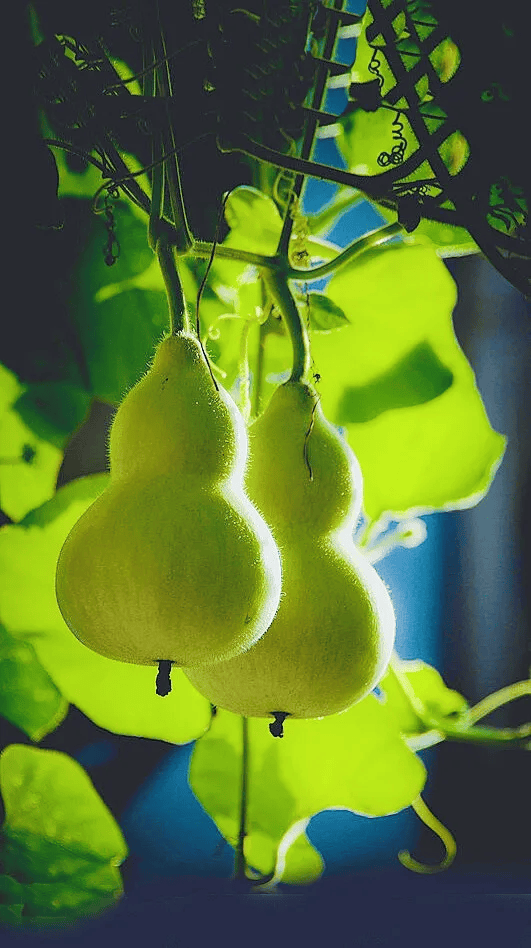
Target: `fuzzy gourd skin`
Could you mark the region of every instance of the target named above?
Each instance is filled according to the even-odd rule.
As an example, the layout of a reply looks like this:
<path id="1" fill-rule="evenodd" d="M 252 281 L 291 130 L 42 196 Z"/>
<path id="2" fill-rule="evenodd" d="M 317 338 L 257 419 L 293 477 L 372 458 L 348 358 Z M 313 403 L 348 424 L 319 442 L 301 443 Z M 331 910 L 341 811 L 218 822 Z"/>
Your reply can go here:
<path id="1" fill-rule="evenodd" d="M 155 664 L 162 659 L 181 666 L 226 659 L 247 649 L 266 631 L 277 609 L 280 592 L 280 561 L 271 533 L 243 491 L 243 476 L 248 448 L 244 422 L 228 393 L 215 385 L 196 337 L 182 333 L 164 338 L 146 375 L 128 394 L 115 416 L 110 437 L 111 484 L 83 515 L 65 540 L 57 565 L 56 588 L 58 604 L 68 626 L 80 641 L 105 657 L 137 664 Z"/>
<path id="2" fill-rule="evenodd" d="M 263 415 L 250 427 L 250 460 L 246 480 L 248 493 L 271 527 L 282 556 L 283 591 L 278 612 L 265 636 L 248 652 L 229 661 L 186 671 L 191 682 L 215 705 L 246 716 L 269 717 L 278 712 L 297 718 L 315 718 L 343 711 L 365 696 L 378 683 L 388 663 L 394 642 L 395 623 L 393 607 L 384 582 L 353 544 L 352 533 L 360 512 L 362 481 L 358 462 L 339 434 L 324 418 L 315 392 L 306 383 L 289 381 L 277 389 Z"/>

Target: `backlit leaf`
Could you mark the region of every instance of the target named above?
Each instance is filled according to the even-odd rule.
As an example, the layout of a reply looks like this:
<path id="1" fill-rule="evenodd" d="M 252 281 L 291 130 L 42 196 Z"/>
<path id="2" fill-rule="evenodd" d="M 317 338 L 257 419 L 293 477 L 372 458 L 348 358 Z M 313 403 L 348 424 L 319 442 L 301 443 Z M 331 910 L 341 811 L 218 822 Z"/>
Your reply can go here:
<path id="1" fill-rule="evenodd" d="M 34 741 L 38 741 L 57 726 L 66 715 L 68 705 L 52 680 L 40 663 L 32 646 L 11 636 L 4 627 L 0 625 L 0 714 L 23 731 Z"/>
<path id="2" fill-rule="evenodd" d="M 272 738 L 264 719 L 249 719 L 249 762 L 246 855 L 249 865 L 264 874 L 274 870 L 287 881 L 307 881 L 318 876 L 322 867 L 321 860 L 307 841 L 301 841 L 290 859 L 290 848 L 304 833 L 307 821 L 318 812 L 330 808 L 345 808 L 371 817 L 396 812 L 409 805 L 421 791 L 425 780 L 424 765 L 406 745 L 389 710 L 371 695 L 345 713 L 316 720 L 286 720 L 284 727 L 284 739 Z M 242 754 L 242 718 L 219 709 L 210 730 L 196 745 L 191 762 L 189 779 L 193 791 L 229 843 L 235 847 L 238 836 Z"/>
<path id="3" fill-rule="evenodd" d="M 336 304 L 325 294 L 312 291 L 307 294 L 307 299 L 302 301 L 301 308 L 308 307 L 309 323 L 310 329 L 314 331 L 326 332 L 343 327 L 348 324 L 348 320 L 342 309 Z"/>
<path id="4" fill-rule="evenodd" d="M 92 394 L 101 400 L 116 404 L 142 375 L 153 355 L 155 345 L 168 327 L 167 303 L 163 289 L 137 288 L 132 281 L 126 291 L 105 296 L 101 289 L 111 284 L 122 284 L 142 274 L 153 262 L 153 254 L 147 242 L 146 225 L 126 203 L 118 202 L 113 210 L 115 235 L 120 245 L 120 253 L 113 268 L 106 267 L 103 250 L 107 235 L 103 218 L 93 214 L 91 202 L 70 198 L 65 201 L 70 240 L 69 259 L 65 259 L 65 269 L 70 275 L 64 289 L 65 302 L 82 350 Z"/>
<path id="5" fill-rule="evenodd" d="M 405 676 L 415 698 L 432 718 L 442 718 L 465 711 L 468 707 L 466 699 L 458 692 L 447 687 L 439 672 L 431 666 L 419 660 L 408 661 L 400 660 L 395 663 L 399 673 Z M 415 713 L 392 669 L 388 670 L 378 686 L 384 695 L 384 701 L 404 734 L 422 733 L 426 729 Z"/>
<path id="6" fill-rule="evenodd" d="M 55 568 L 60 549 L 74 523 L 107 485 L 109 475 L 99 474 L 77 479 L 59 490 L 49 502 L 31 513 L 18 526 L 5 526 L 0 532 L 0 618 L 13 636 L 32 645 L 41 663 L 66 699 L 100 726 L 116 732 L 160 739 L 175 743 L 186 743 L 202 734 L 210 721 L 210 704 L 193 689 L 179 668 L 172 670 L 173 691 L 165 698 L 155 694 L 155 667 L 139 666 L 104 658 L 81 644 L 68 629 L 61 616 L 55 599 Z"/>
<path id="7" fill-rule="evenodd" d="M 127 848 L 121 832 L 112 815 L 95 790 L 88 776 L 80 765 L 64 753 L 14 744 L 8 746 L 0 756 L 0 788 L 5 810 L 5 819 L 2 830 L 4 876 L 0 877 L 0 890 L 3 900 L 13 904 L 16 923 L 19 906 L 23 905 L 21 921 L 39 920 L 60 921 L 98 912 L 121 896 L 123 889 L 118 867 L 127 854 Z"/>
<path id="8" fill-rule="evenodd" d="M 504 452 L 505 438 L 491 428 L 475 382 L 474 374 L 456 339 L 452 323 L 452 310 L 455 303 L 455 286 L 446 268 L 432 247 L 396 245 L 369 252 L 334 275 L 328 287 L 329 296 L 344 310 L 351 324 L 339 334 L 313 334 L 312 351 L 315 369 L 320 375 L 319 389 L 324 412 L 332 423 L 344 424 L 350 445 L 360 461 L 364 477 L 364 509 L 372 521 L 386 515 L 396 520 L 416 512 L 472 506 L 486 493 Z M 270 337 L 267 342 L 273 354 L 281 342 Z M 392 386 L 386 389 L 385 380 L 392 379 Z"/>
<path id="9" fill-rule="evenodd" d="M 23 420 L 16 408 L 16 401 L 24 396 L 25 389 L 10 370 L 0 364 L 0 506 L 11 519 L 18 520 L 30 510 L 41 504 L 53 495 L 57 476 L 62 459 L 62 451 L 48 441 L 39 436 Z"/>

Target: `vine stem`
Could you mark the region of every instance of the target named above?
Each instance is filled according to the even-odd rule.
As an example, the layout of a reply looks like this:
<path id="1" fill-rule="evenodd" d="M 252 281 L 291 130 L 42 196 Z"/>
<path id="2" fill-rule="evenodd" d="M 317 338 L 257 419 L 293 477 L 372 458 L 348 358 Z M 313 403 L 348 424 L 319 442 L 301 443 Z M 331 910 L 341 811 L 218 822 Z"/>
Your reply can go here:
<path id="1" fill-rule="evenodd" d="M 495 692 L 483 699 L 477 704 L 468 710 L 467 715 L 467 721 L 472 725 L 498 708 L 520 697 L 531 695 L 531 679 L 527 679 L 505 687 Z"/>
<path id="2" fill-rule="evenodd" d="M 148 230 L 148 240 L 152 249 L 156 252 L 158 238 L 163 209 L 164 189 L 164 164 L 158 161 L 160 158 L 162 150 L 162 141 L 154 135 L 153 150 L 154 165 L 152 177 L 152 196 Z"/>
<path id="3" fill-rule="evenodd" d="M 157 2 L 157 19 L 159 27 L 158 49 L 155 50 L 159 64 L 156 68 L 157 81 L 161 97 L 165 100 L 166 112 L 166 128 L 163 134 L 163 145 L 168 156 L 165 166 L 168 192 L 172 213 L 177 245 L 180 250 L 189 250 L 193 244 L 193 239 L 188 224 L 181 184 L 175 137 L 170 108 L 170 104 L 172 97 L 172 90 L 165 39 L 161 21 L 159 6 Z"/>
<path id="4" fill-rule="evenodd" d="M 247 835 L 247 814 L 248 792 L 249 748 L 248 719 L 242 715 L 242 764 L 240 790 L 240 805 L 239 828 L 235 859 L 235 863 L 234 880 L 240 883 L 247 881 L 247 867 L 244 849 L 245 839 Z"/>
<path id="5" fill-rule="evenodd" d="M 189 331 L 189 320 L 179 275 L 176 264 L 174 248 L 163 238 L 159 238 L 156 245 L 156 252 L 166 291 L 170 317 L 170 325 L 171 333 L 175 335 L 183 331 Z"/>
<path id="6" fill-rule="evenodd" d="M 403 234 L 403 227 L 397 223 L 392 223 L 378 228 L 361 238 L 355 241 L 332 259 L 323 264 L 304 271 L 299 269 L 290 267 L 287 271 L 288 278 L 293 278 L 309 280 L 320 279 L 336 271 L 360 255 Z"/>
<path id="7" fill-rule="evenodd" d="M 279 256 L 268 256 L 221 245 L 216 247 L 216 255 L 221 259 L 237 260 L 257 266 L 263 272 L 281 274 L 284 279 L 291 279 L 309 281 L 322 278 L 329 275 L 367 251 L 388 242 L 403 233 L 403 228 L 396 222 L 376 229 L 363 237 L 355 241 L 342 251 L 335 253 L 332 258 L 317 266 L 303 269 L 289 266 Z M 188 250 L 179 252 L 196 257 L 209 258 L 212 252 L 212 243 L 196 240 Z M 312 248 L 316 253 L 320 250 L 328 256 L 334 249 L 330 246 L 310 238 Z"/>
<path id="8" fill-rule="evenodd" d="M 286 273 L 279 271 L 264 270 L 261 271 L 263 280 L 272 300 L 279 310 L 284 321 L 290 338 L 293 352 L 293 360 L 290 381 L 299 381 L 306 379 L 311 367 L 311 359 L 308 334 L 288 285 L 288 279 Z"/>

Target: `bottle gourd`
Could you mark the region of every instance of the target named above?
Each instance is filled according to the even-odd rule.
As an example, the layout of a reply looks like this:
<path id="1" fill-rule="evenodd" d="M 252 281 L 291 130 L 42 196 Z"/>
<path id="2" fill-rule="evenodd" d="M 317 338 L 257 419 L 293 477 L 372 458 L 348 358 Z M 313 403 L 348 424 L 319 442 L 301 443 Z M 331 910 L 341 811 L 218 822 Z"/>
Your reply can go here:
<path id="1" fill-rule="evenodd" d="M 131 389 L 117 412 L 110 433 L 110 485 L 73 527 L 61 550 L 56 573 L 57 601 L 67 625 L 82 643 L 108 658 L 139 664 L 172 663 L 183 666 L 226 659 L 249 648 L 268 629 L 279 603 L 281 575 L 278 551 L 270 531 L 244 492 L 243 480 L 247 451 L 247 438 L 243 419 L 228 393 L 215 384 L 197 337 L 185 331 L 162 339 L 149 372 Z"/>
<path id="2" fill-rule="evenodd" d="M 250 427 L 250 460 L 245 481 L 249 495 L 271 527 L 282 557 L 283 591 L 278 611 L 267 633 L 245 654 L 220 664 L 185 670 L 188 678 L 214 705 L 247 716 L 276 718 L 269 727 L 274 735 L 281 736 L 284 717 L 315 718 L 343 711 L 362 698 L 378 683 L 389 661 L 394 640 L 395 622 L 390 596 L 382 580 L 353 543 L 352 534 L 361 509 L 362 480 L 358 462 L 345 441 L 324 416 L 315 391 L 303 381 L 289 381 L 277 388 L 264 412 Z"/>

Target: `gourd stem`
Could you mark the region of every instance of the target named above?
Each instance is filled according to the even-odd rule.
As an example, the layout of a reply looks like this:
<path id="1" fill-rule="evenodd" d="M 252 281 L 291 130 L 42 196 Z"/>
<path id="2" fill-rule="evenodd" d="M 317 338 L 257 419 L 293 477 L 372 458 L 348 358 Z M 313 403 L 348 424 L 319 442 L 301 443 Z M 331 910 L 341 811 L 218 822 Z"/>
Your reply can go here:
<path id="1" fill-rule="evenodd" d="M 148 231 L 148 239 L 151 249 L 156 251 L 157 242 L 160 232 L 160 225 L 163 209 L 164 182 L 165 176 L 164 169 L 164 165 L 161 160 L 163 148 L 162 141 L 158 136 L 154 136 L 152 152 L 153 156 L 152 191 L 151 206 Z"/>
<path id="2" fill-rule="evenodd" d="M 159 93 L 165 104 L 166 110 L 166 121 L 163 133 L 163 143 L 164 151 L 168 156 L 165 164 L 165 168 L 168 191 L 176 235 L 176 242 L 178 249 L 182 252 L 190 249 L 193 243 L 193 239 L 189 228 L 182 191 L 179 165 L 177 156 L 175 136 L 172 121 L 171 109 L 173 92 L 169 70 L 166 46 L 163 29 L 161 24 L 160 11 L 157 3 L 157 17 L 159 25 L 158 46 L 155 51 L 158 64 L 156 68 L 157 81 Z"/>
<path id="3" fill-rule="evenodd" d="M 170 325 L 171 333 L 175 335 L 181 332 L 189 330 L 189 320 L 179 275 L 176 264 L 174 248 L 163 238 L 159 238 L 156 245 L 156 253 L 163 278 L 167 295 L 170 318 Z"/>
<path id="4" fill-rule="evenodd" d="M 247 807 L 248 785 L 249 749 L 248 719 L 242 715 L 242 765 L 240 791 L 240 814 L 238 840 L 236 850 L 234 879 L 240 883 L 247 881 L 246 862 L 244 848 L 245 839 L 247 834 Z"/>
<path id="5" fill-rule="evenodd" d="M 310 371 L 311 361 L 309 340 L 307 331 L 288 285 L 287 276 L 282 272 L 263 269 L 261 273 L 265 285 L 269 292 L 273 302 L 277 307 L 283 319 L 290 338 L 293 352 L 293 360 L 290 381 L 297 381 L 304 380 Z"/>

